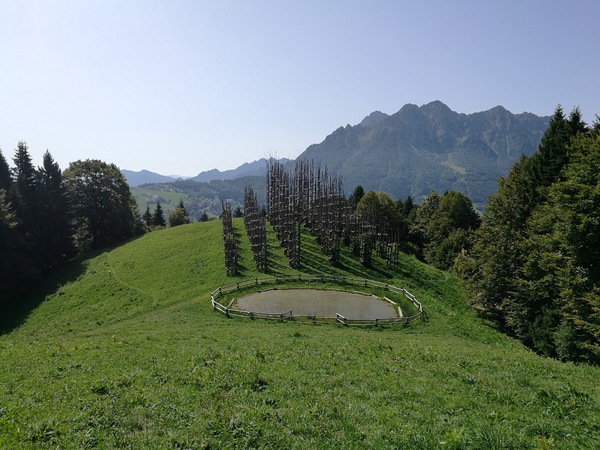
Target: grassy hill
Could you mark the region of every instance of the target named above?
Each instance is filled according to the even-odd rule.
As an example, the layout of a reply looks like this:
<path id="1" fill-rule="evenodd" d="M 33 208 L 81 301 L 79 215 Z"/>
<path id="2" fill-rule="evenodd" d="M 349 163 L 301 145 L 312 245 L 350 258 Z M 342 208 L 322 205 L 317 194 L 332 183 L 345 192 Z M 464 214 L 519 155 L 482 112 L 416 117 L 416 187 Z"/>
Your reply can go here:
<path id="1" fill-rule="evenodd" d="M 408 327 L 362 329 L 294 322 L 280 323 L 227 318 L 211 310 L 209 293 L 217 287 L 236 280 L 225 276 L 220 221 L 213 221 L 155 231 L 121 246 L 75 262 L 33 293 L 21 310 L 2 315 L 0 322 L 0 448 L 345 448 L 593 448 L 600 440 L 600 369 L 541 358 L 482 323 L 466 305 L 457 278 L 402 256 L 399 270 L 391 271 L 377 258 L 373 269 L 365 271 L 349 254 L 343 254 L 341 268 L 331 268 L 312 243 L 306 248 L 303 272 L 327 272 L 385 280 L 410 290 L 424 304 L 430 321 L 417 322 Z M 255 269 L 241 221 L 235 221 L 241 248 L 241 277 L 261 276 Z M 271 235 L 271 272 L 293 273 Z"/>

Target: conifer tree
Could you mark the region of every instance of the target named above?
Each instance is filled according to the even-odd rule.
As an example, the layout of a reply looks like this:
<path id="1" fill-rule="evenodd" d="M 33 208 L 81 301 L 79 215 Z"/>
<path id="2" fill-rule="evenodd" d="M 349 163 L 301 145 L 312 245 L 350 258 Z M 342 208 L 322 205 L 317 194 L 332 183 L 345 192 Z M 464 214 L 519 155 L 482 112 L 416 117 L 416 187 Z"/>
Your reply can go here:
<path id="1" fill-rule="evenodd" d="M 17 231 L 18 219 L 8 199 L 6 190 L 0 188 L 0 304 L 13 302 L 18 293 L 22 290 L 27 283 L 27 275 L 28 271 L 27 267 L 30 263 L 23 254 L 24 243 L 21 234 Z"/>
<path id="2" fill-rule="evenodd" d="M 182 198 L 180 198 L 180 200 L 177 206 L 182 212 L 185 217 L 188 217 L 188 213 L 186 209 Z"/>
<path id="3" fill-rule="evenodd" d="M 12 179 L 9 166 L 1 150 L 0 151 L 0 189 L 6 190 L 7 194 L 10 190 L 12 183 Z"/>
<path id="4" fill-rule="evenodd" d="M 37 175 L 30 156 L 26 142 L 20 141 L 18 145 L 13 159 L 14 163 L 13 174 L 14 180 L 11 198 L 12 204 L 20 223 L 20 229 L 26 239 L 30 244 L 35 245 L 39 239 L 39 220 L 38 216 L 39 210 L 39 205 L 37 193 Z"/>
<path id="5" fill-rule="evenodd" d="M 146 210 L 142 218 L 142 219 L 146 225 L 147 226 L 149 227 L 153 225 L 153 217 L 151 212 L 150 211 L 149 205 L 148 204 Z"/>
<path id="6" fill-rule="evenodd" d="M 563 343 L 568 341 L 567 337 L 577 335 L 575 331 L 577 321 L 564 321 L 566 305 L 569 301 L 565 294 L 572 291 L 580 278 L 568 275 L 568 269 L 575 259 L 564 245 L 570 240 L 557 229 L 559 225 L 568 230 L 576 229 L 574 221 L 568 218 L 569 203 L 582 208 L 574 199 L 558 201 L 556 191 L 571 171 L 570 159 L 578 157 L 570 148 L 572 139 L 579 135 L 583 140 L 588 130 L 578 109 L 574 109 L 568 119 L 558 106 L 536 153 L 530 157 L 523 157 L 512 169 L 507 178 L 499 180 L 499 189 L 490 199 L 483 216 L 483 223 L 478 232 L 469 267 L 469 277 L 474 299 L 493 313 L 500 324 L 530 347 L 545 355 L 567 357 L 569 345 L 560 346 L 558 336 L 561 329 Z M 594 303 L 594 296 L 581 294 L 578 298 Z M 590 242 L 585 251 L 589 255 L 594 247 Z M 576 234 L 578 241 L 583 236 Z M 574 270 L 581 275 L 581 269 Z"/>
<path id="7" fill-rule="evenodd" d="M 177 226 L 190 223 L 190 219 L 189 218 L 184 204 L 181 198 L 178 204 L 168 215 L 169 226 L 174 227 L 172 226 Z"/>
<path id="8" fill-rule="evenodd" d="M 69 217 L 69 206 L 67 200 L 67 192 L 58 163 L 55 162 L 50 153 L 46 151 L 43 156 L 43 166 L 38 169 L 38 188 L 40 215 L 40 253 L 39 257 L 45 271 L 55 267 L 67 258 L 73 254 L 72 235 Z"/>
<path id="9" fill-rule="evenodd" d="M 189 223 L 189 219 L 186 214 L 184 209 L 178 206 L 169 213 L 168 218 L 169 226 L 172 227 L 182 225 Z"/>
<path id="10" fill-rule="evenodd" d="M 164 227 L 166 226 L 166 222 L 163 211 L 161 206 L 160 201 L 157 201 L 156 207 L 153 215 L 152 222 L 153 226 L 160 227 Z"/>

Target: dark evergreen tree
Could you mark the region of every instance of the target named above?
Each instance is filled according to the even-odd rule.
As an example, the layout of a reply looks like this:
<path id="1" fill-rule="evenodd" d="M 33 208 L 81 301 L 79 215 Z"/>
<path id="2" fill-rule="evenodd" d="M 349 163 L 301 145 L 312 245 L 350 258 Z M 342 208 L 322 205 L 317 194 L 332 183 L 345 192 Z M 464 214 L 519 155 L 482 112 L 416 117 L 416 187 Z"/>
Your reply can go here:
<path id="1" fill-rule="evenodd" d="M 548 330 L 549 334 L 546 344 L 563 359 L 600 364 L 600 139 L 600 134 L 596 131 L 589 136 L 581 135 L 572 142 L 569 152 L 569 164 L 559 180 L 551 187 L 545 214 L 539 214 L 538 223 L 546 224 L 547 231 L 542 237 L 551 244 L 546 246 L 546 251 L 539 253 L 539 266 L 544 272 L 544 277 L 537 277 L 539 285 L 551 280 L 555 286 L 554 292 L 553 315 L 556 319 Z"/>
<path id="2" fill-rule="evenodd" d="M 53 159 L 50 153 L 46 151 L 43 156 L 43 166 L 38 169 L 38 182 L 37 180 L 40 220 L 40 233 L 39 258 L 45 271 L 56 267 L 73 254 L 75 250 L 72 243 L 72 232 L 69 217 L 69 206 L 67 200 L 66 188 L 62 179 L 62 174 L 58 164 Z"/>
<path id="3" fill-rule="evenodd" d="M 412 215 L 416 208 L 416 206 L 411 196 L 408 196 L 404 202 L 399 203 L 399 209 L 402 216 L 403 217 L 407 219 L 410 219 Z"/>
<path id="4" fill-rule="evenodd" d="M 25 243 L 22 235 L 17 231 L 18 219 L 8 200 L 6 190 L 0 188 L 0 304 L 6 304 L 13 303 L 19 293 L 23 291 L 27 286 L 29 281 L 28 276 L 29 271 L 28 266 L 32 263 L 24 254 L 23 250 Z"/>
<path id="5" fill-rule="evenodd" d="M 187 218 L 188 214 L 186 209 L 182 198 L 181 197 L 177 207 L 180 208 L 183 213 Z"/>
<path id="6" fill-rule="evenodd" d="M 164 213 L 161 206 L 160 201 L 157 201 L 157 202 L 153 216 L 152 220 L 153 226 L 160 227 L 165 227 L 166 225 L 166 221 L 164 215 Z"/>
<path id="7" fill-rule="evenodd" d="M 355 211 L 358 204 L 361 200 L 365 194 L 365 193 L 364 189 L 362 185 L 357 185 L 349 199 L 349 202 L 352 208 L 352 211 Z"/>
<path id="8" fill-rule="evenodd" d="M 149 227 L 153 225 L 153 217 L 151 211 L 150 213 L 150 208 L 148 204 L 145 212 L 142 217 L 142 219 L 146 225 L 147 226 Z"/>
<path id="9" fill-rule="evenodd" d="M 14 166 L 12 170 L 14 183 L 13 181 L 8 197 L 12 209 L 16 215 L 18 225 L 16 229 L 21 235 L 19 256 L 24 262 L 21 266 L 22 271 L 19 278 L 24 285 L 30 284 L 39 278 L 43 266 L 39 258 L 41 239 L 40 205 L 38 195 L 37 175 L 26 143 L 21 140 L 18 145 L 13 158 Z"/>
<path id="10" fill-rule="evenodd" d="M 12 178 L 9 166 L 1 150 L 0 151 L 0 189 L 6 190 L 7 194 L 10 190 L 12 183 Z"/>
<path id="11" fill-rule="evenodd" d="M 10 197 L 12 204 L 20 223 L 19 228 L 28 243 L 33 247 L 40 241 L 39 220 L 39 208 L 37 178 L 37 174 L 28 150 L 27 144 L 22 141 L 18 143 L 13 160 L 14 160 L 12 194 Z"/>
<path id="12" fill-rule="evenodd" d="M 564 230 L 577 230 L 576 222 L 566 212 L 574 205 L 584 211 L 584 205 L 572 198 L 568 201 L 557 201 L 556 186 L 575 186 L 567 179 L 572 166 L 570 162 L 577 154 L 569 150 L 572 139 L 579 135 L 584 141 L 588 130 L 577 108 L 566 119 L 558 106 L 536 153 L 530 158 L 524 157 L 514 166 L 506 179 L 500 179 L 498 191 L 491 197 L 483 216 L 483 224 L 477 233 L 477 239 L 469 262 L 465 264 L 473 292 L 472 298 L 491 311 L 501 325 L 527 345 L 546 355 L 565 357 L 574 348 L 572 344 L 558 345 L 559 340 L 563 343 L 581 341 L 581 334 L 575 325 L 581 318 L 568 322 L 564 318 L 568 298 L 580 298 L 582 303 L 594 304 L 596 298 L 585 291 L 578 296 L 569 297 L 564 294 L 571 292 L 581 279 L 581 266 L 573 270 L 580 275 L 569 276 L 568 269 L 576 259 L 572 254 L 573 248 L 564 246 L 570 241 L 557 227 L 562 226 Z M 592 243 L 588 242 L 585 254 L 593 254 Z M 576 232 L 576 241 L 583 236 Z M 570 310 L 578 311 L 574 305 Z"/>

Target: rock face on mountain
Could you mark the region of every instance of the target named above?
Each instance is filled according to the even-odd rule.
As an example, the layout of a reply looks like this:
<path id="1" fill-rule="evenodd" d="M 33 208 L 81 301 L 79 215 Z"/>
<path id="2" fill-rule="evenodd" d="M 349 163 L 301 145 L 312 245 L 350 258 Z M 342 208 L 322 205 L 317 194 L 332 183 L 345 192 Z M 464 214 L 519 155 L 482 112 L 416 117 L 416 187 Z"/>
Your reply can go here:
<path id="1" fill-rule="evenodd" d="M 551 117 L 540 117 L 530 113 L 514 114 L 499 106 L 486 111 L 467 115 L 455 112 L 441 102 L 435 101 L 420 107 L 408 103 L 392 116 L 377 111 L 369 115 L 358 125 L 341 127 L 328 136 L 322 143 L 310 146 L 298 158 L 310 160 L 322 166 L 327 166 L 330 172 L 342 177 L 344 189 L 351 192 L 358 183 L 366 190 L 379 190 L 387 192 L 395 199 L 403 199 L 410 195 L 418 203 L 433 190 L 443 193 L 447 190 L 456 190 L 470 197 L 475 204 L 480 206 L 487 203 L 488 197 L 496 190 L 498 177 L 506 175 L 513 164 L 523 154 L 529 155 L 535 151 Z"/>

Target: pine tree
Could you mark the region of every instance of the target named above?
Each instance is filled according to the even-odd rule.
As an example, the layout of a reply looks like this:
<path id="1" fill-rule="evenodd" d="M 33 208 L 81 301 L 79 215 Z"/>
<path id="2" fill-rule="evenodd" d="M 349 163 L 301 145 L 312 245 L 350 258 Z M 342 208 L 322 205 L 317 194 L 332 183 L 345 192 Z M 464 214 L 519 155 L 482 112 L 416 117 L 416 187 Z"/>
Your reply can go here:
<path id="1" fill-rule="evenodd" d="M 180 200 L 177 206 L 182 212 L 185 217 L 189 217 L 182 198 L 180 198 Z"/>
<path id="2" fill-rule="evenodd" d="M 545 217 L 551 231 L 547 235 L 555 241 L 554 251 L 545 253 L 546 262 L 543 266 L 556 278 L 558 302 L 556 302 L 558 322 L 551 330 L 552 343 L 556 345 L 556 352 L 559 357 L 570 360 L 600 364 L 600 162 L 600 132 L 595 131 L 589 136 L 581 135 L 573 141 L 569 151 L 570 163 L 559 181 L 553 185 L 549 193 L 548 212 Z"/>
<path id="3" fill-rule="evenodd" d="M 152 220 L 153 226 L 158 227 L 164 227 L 166 226 L 166 222 L 162 208 L 160 204 L 160 201 L 157 201 L 156 207 L 153 216 Z"/>
<path id="4" fill-rule="evenodd" d="M 364 189 L 362 185 L 357 185 L 349 199 L 349 202 L 352 208 L 352 211 L 355 211 L 358 204 L 365 194 L 365 193 Z"/>
<path id="5" fill-rule="evenodd" d="M 26 142 L 20 141 L 16 150 L 13 160 L 15 165 L 13 171 L 14 182 L 12 186 L 12 190 L 11 201 L 20 223 L 20 230 L 30 244 L 35 245 L 39 240 L 39 219 L 38 215 L 39 211 L 39 205 L 37 191 L 37 174 L 32 162 Z"/>
<path id="6" fill-rule="evenodd" d="M 150 211 L 149 205 L 148 204 L 146 210 L 142 218 L 142 219 L 146 225 L 147 226 L 149 227 L 153 225 L 153 217 L 151 212 Z"/>
<path id="7" fill-rule="evenodd" d="M 0 151 L 0 189 L 6 190 L 7 194 L 10 190 L 12 183 L 12 179 L 9 166 L 1 150 Z"/>
<path id="8" fill-rule="evenodd" d="M 169 226 L 174 227 L 172 226 L 177 226 L 190 223 L 190 220 L 186 209 L 182 199 L 181 198 L 178 204 L 169 214 L 168 217 Z"/>
<path id="9" fill-rule="evenodd" d="M 575 222 L 569 218 L 567 203 L 578 205 L 574 200 L 558 202 L 556 190 L 570 170 L 570 160 L 576 155 L 569 150 L 572 139 L 579 135 L 584 138 L 588 130 L 577 108 L 566 119 L 559 105 L 535 154 L 530 157 L 523 157 L 512 169 L 507 178 L 499 180 L 499 189 L 490 199 L 483 215 L 483 224 L 477 233 L 471 261 L 467 264 L 473 296 L 479 304 L 492 310 L 500 324 L 512 334 L 537 351 L 550 356 L 561 355 L 569 345 L 559 346 L 557 338 L 560 329 L 563 337 L 578 335 L 573 331 L 577 321 L 565 321 L 564 311 L 569 299 L 565 296 L 574 286 L 570 283 L 580 278 L 567 274 L 573 258 L 568 256 L 571 251 L 564 246 L 570 241 L 556 227 L 563 223 L 565 229 L 573 230 Z M 594 245 L 600 246 L 597 242 L 588 244 L 584 252 L 589 255 L 593 253 Z M 578 298 L 594 298 L 581 294 Z"/>
<path id="10" fill-rule="evenodd" d="M 23 253 L 24 243 L 22 235 L 17 231 L 18 219 L 7 197 L 6 190 L 0 188 L 0 304 L 8 304 L 14 302 L 16 297 L 25 287 L 28 283 L 27 273 L 30 262 Z"/>
<path id="11" fill-rule="evenodd" d="M 72 235 L 69 217 L 69 206 L 67 200 L 67 193 L 59 166 L 53 159 L 50 153 L 46 151 L 43 156 L 43 166 L 38 169 L 38 188 L 40 215 L 40 257 L 45 271 L 55 267 L 74 253 L 74 248 L 72 244 Z"/>

